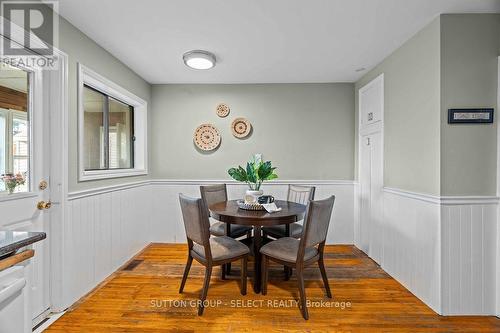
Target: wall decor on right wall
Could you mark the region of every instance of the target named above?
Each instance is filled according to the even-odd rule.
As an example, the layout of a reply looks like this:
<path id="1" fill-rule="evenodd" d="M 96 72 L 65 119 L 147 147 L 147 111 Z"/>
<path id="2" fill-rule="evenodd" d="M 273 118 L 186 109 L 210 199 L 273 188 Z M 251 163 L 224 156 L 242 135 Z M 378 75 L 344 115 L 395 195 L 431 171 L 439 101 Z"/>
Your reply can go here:
<path id="1" fill-rule="evenodd" d="M 448 124 L 475 124 L 479 123 L 485 124 L 489 124 L 493 123 L 494 108 L 486 108 L 474 109 L 468 108 L 470 109 L 448 109 Z"/>
<path id="2" fill-rule="evenodd" d="M 241 139 L 247 137 L 250 133 L 252 127 L 250 123 L 246 118 L 240 117 L 235 119 L 234 119 L 231 125 L 232 134 L 237 138 Z"/>

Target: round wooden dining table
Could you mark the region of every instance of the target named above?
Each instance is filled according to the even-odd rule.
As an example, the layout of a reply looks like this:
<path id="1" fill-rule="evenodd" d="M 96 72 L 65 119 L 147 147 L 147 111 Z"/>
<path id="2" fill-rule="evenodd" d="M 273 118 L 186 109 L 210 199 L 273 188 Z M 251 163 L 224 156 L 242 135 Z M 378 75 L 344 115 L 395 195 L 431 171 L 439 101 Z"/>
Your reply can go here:
<path id="1" fill-rule="evenodd" d="M 226 234 L 230 235 L 231 224 L 235 224 L 253 226 L 253 236 L 249 245 L 253 251 L 254 259 L 254 267 L 253 288 L 256 293 L 260 293 L 261 287 L 261 260 L 260 249 L 263 243 L 262 234 L 262 227 L 277 225 L 284 225 L 288 234 L 289 232 L 288 224 L 301 220 L 305 212 L 306 206 L 298 203 L 278 200 L 275 201 L 277 207 L 281 208 L 281 211 L 270 213 L 266 211 L 245 210 L 238 207 L 237 200 L 222 202 L 211 205 L 209 209 L 213 218 L 219 221 L 227 223 Z"/>

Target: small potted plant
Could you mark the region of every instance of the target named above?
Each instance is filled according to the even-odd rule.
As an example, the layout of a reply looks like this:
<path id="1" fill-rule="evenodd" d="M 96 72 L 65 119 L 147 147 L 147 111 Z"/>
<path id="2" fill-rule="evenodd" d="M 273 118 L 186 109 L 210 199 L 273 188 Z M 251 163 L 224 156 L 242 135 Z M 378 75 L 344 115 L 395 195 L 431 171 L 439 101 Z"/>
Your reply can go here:
<path id="1" fill-rule="evenodd" d="M 246 191 L 245 200 L 246 203 L 256 203 L 259 196 L 263 195 L 263 191 L 260 189 L 263 182 L 278 178 L 277 174 L 273 171 L 277 168 L 273 167 L 271 161 L 263 161 L 261 154 L 255 154 L 247 163 L 245 169 L 241 166 L 228 169 L 228 173 L 235 181 L 244 182 L 249 186 L 249 190 Z"/>
<path id="2" fill-rule="evenodd" d="M 7 173 L 9 174 L 4 174 L 0 177 L 4 183 L 7 190 L 9 194 L 12 194 L 18 186 L 26 184 L 25 183 L 25 178 L 20 172 L 15 175 L 11 173 Z"/>

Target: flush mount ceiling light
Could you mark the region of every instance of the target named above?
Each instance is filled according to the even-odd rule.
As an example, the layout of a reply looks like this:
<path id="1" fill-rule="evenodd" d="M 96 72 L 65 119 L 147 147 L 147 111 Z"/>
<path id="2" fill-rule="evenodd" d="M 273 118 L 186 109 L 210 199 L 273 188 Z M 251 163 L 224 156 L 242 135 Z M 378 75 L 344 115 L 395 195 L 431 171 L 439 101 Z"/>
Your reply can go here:
<path id="1" fill-rule="evenodd" d="M 183 58 L 185 65 L 191 68 L 196 69 L 209 69 L 215 66 L 216 60 L 215 55 L 207 51 L 199 50 L 194 50 L 184 53 Z"/>

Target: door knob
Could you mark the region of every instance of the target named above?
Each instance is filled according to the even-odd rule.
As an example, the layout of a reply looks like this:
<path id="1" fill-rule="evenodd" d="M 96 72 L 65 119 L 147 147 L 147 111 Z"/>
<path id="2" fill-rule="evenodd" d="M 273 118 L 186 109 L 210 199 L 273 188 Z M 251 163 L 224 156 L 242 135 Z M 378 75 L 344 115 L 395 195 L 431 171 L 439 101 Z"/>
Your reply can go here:
<path id="1" fill-rule="evenodd" d="M 37 207 L 39 210 L 50 209 L 52 205 L 52 202 L 50 201 L 40 201 L 37 203 Z"/>

